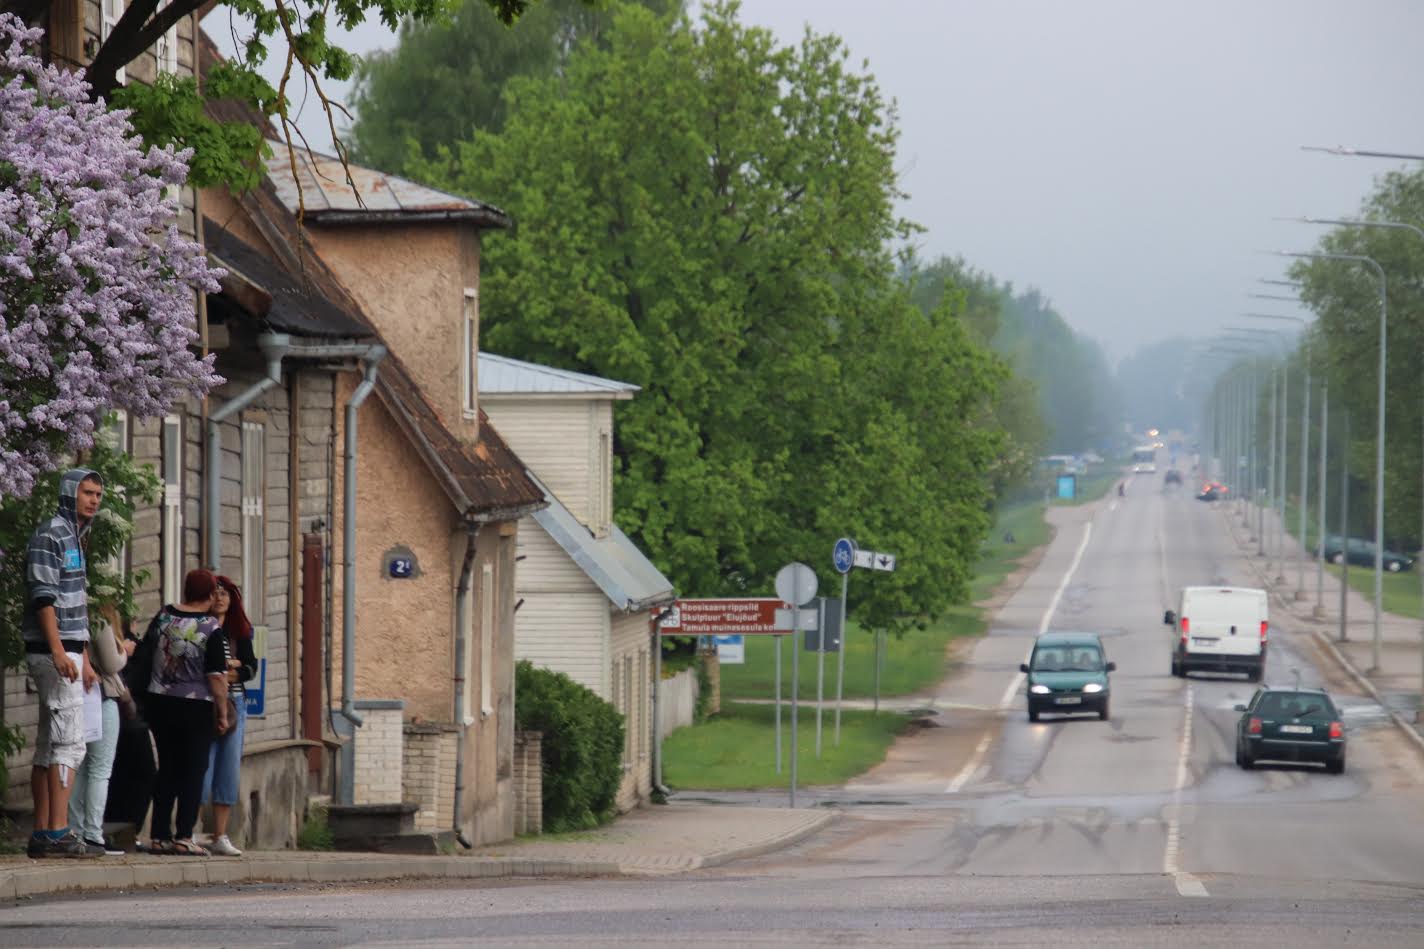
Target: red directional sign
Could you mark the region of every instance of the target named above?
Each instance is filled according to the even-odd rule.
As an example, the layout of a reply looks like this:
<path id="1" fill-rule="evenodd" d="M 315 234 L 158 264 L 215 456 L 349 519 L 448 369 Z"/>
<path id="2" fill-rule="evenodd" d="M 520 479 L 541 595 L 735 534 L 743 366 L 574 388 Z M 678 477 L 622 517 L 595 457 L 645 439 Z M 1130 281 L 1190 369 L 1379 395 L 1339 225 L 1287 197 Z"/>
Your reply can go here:
<path id="1" fill-rule="evenodd" d="M 776 611 L 788 605 L 774 598 L 715 599 L 680 599 L 674 602 L 671 614 L 663 621 L 661 635 L 785 635 L 789 630 L 776 628 Z"/>

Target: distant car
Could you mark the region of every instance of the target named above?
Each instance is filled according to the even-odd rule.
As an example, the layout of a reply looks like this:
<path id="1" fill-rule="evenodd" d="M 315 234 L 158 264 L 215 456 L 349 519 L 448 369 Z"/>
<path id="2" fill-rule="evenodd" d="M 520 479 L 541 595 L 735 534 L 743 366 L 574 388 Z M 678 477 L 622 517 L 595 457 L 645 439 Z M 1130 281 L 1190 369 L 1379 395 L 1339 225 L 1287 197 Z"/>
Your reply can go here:
<path id="1" fill-rule="evenodd" d="M 1175 469 L 1170 469 L 1165 473 L 1164 484 L 1172 484 L 1181 485 L 1183 481 L 1181 472 Z"/>
<path id="2" fill-rule="evenodd" d="M 1078 632 L 1045 632 L 1036 639 L 1029 662 L 1020 665 L 1020 671 L 1027 675 L 1027 712 L 1030 721 L 1039 721 L 1042 713 L 1096 712 L 1101 721 L 1109 718 L 1110 689 L 1109 674 L 1116 669 L 1115 663 L 1106 660 L 1102 643 L 1098 634 Z"/>
<path id="3" fill-rule="evenodd" d="M 1202 490 L 1195 496 L 1197 500 L 1212 502 L 1225 499 L 1228 493 L 1228 489 L 1223 485 L 1218 482 L 1209 482 L 1203 486 Z"/>
<path id="4" fill-rule="evenodd" d="M 1352 565 L 1373 567 L 1375 562 L 1375 546 L 1373 541 L 1359 538 L 1349 538 L 1344 540 L 1338 535 L 1326 535 L 1324 543 L 1324 557 L 1336 565 L 1347 562 Z M 1383 555 L 1383 567 L 1390 572 L 1398 572 L 1411 569 L 1414 564 L 1414 559 L 1406 555 L 1386 550 Z"/>
<path id="5" fill-rule="evenodd" d="M 1330 773 L 1339 774 L 1345 770 L 1347 741 L 1341 715 L 1326 692 L 1319 689 L 1287 689 L 1264 687 L 1257 690 L 1248 704 L 1235 706 L 1235 710 L 1242 713 L 1237 725 L 1236 744 L 1236 762 L 1242 769 L 1250 769 L 1260 760 L 1321 762 Z"/>

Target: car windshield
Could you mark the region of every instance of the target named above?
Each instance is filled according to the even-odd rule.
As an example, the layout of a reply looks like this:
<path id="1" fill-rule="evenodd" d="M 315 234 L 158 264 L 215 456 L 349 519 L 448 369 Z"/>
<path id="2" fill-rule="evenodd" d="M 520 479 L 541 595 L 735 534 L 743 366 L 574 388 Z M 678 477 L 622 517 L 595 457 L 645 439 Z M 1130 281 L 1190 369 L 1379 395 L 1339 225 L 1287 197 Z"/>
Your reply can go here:
<path id="1" fill-rule="evenodd" d="M 1031 667 L 1035 672 L 1098 672 L 1103 670 L 1103 661 L 1101 651 L 1095 646 L 1065 646 L 1043 646 L 1035 651 Z"/>
<path id="2" fill-rule="evenodd" d="M 1337 717 L 1334 709 L 1328 698 L 1317 693 L 1266 693 L 1261 698 L 1254 713 L 1260 717 L 1273 719 L 1332 720 Z"/>

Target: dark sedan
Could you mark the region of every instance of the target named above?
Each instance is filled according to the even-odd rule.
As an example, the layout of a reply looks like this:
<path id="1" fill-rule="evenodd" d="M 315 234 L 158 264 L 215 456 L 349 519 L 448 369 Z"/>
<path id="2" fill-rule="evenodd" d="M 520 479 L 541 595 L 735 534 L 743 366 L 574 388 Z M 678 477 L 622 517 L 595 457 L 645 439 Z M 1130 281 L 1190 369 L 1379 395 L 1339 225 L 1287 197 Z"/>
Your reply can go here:
<path id="1" fill-rule="evenodd" d="M 1341 714 L 1325 691 L 1317 689 L 1284 689 L 1265 687 L 1256 691 L 1249 704 L 1234 706 L 1242 714 L 1237 726 L 1236 747 L 1236 762 L 1242 769 L 1250 769 L 1260 760 L 1322 763 L 1330 773 L 1338 774 L 1344 771 L 1346 759 L 1346 738 Z"/>
<path id="2" fill-rule="evenodd" d="M 1326 535 L 1324 545 L 1324 555 L 1327 560 L 1338 565 L 1347 562 L 1352 565 L 1373 567 L 1375 562 L 1375 544 L 1370 540 L 1355 538 L 1342 539 L 1339 535 Z M 1414 563 L 1413 557 L 1395 552 L 1386 549 L 1383 554 L 1383 568 L 1390 572 L 1398 572 L 1411 569 Z"/>

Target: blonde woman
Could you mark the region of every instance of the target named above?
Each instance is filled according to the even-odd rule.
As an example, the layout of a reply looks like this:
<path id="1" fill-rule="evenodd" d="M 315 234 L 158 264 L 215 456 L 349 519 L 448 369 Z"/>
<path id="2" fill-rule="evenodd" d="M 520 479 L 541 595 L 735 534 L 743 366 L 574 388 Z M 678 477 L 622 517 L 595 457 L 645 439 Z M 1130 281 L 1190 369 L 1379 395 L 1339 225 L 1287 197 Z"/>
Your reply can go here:
<path id="1" fill-rule="evenodd" d="M 121 674 L 137 643 L 122 637 L 122 625 L 117 612 L 111 605 L 101 609 L 101 620 L 93 630 L 90 642 L 91 663 L 101 679 L 96 687 L 102 690 L 102 730 L 99 739 L 87 743 L 84 761 L 76 772 L 73 791 L 68 806 L 69 825 L 86 844 L 103 851 L 105 855 L 120 855 L 122 851 L 110 848 L 104 839 L 103 824 L 110 777 L 113 769 L 120 728 L 120 704 L 133 702 Z"/>

